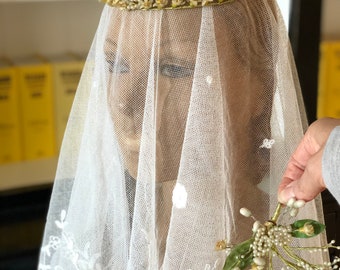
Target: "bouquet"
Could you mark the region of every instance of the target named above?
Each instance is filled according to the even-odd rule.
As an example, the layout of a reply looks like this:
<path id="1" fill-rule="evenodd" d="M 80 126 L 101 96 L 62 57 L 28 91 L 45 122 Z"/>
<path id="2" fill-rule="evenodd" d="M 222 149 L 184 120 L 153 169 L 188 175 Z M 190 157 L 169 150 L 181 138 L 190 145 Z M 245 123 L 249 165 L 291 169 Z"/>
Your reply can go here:
<path id="1" fill-rule="evenodd" d="M 304 247 L 291 245 L 292 238 L 311 238 L 325 231 L 325 226 L 317 221 L 309 219 L 296 220 L 293 224 L 277 224 L 283 205 L 279 203 L 272 218 L 263 223 L 255 219 L 250 210 L 241 207 L 240 212 L 243 216 L 253 218 L 254 221 L 251 238 L 241 243 L 234 246 L 229 246 L 225 240 L 217 242 L 216 249 L 220 250 L 225 249 L 227 253 L 227 257 L 224 266 L 223 270 L 235 270 L 252 269 L 257 270 L 268 269 L 273 270 L 273 258 L 278 257 L 286 267 L 281 269 L 305 270 L 314 269 L 322 270 L 335 269 L 339 269 L 340 258 L 336 256 L 332 262 L 324 262 L 322 265 L 309 262 L 300 256 L 297 251 L 322 252 L 328 252 L 328 249 L 333 248 L 340 250 L 340 246 L 335 246 L 335 241 L 333 240 L 325 246 L 317 247 Z M 305 202 L 301 200 L 296 200 L 292 197 L 287 204 L 286 211 L 293 217 L 297 216 L 299 209 L 304 206 Z"/>

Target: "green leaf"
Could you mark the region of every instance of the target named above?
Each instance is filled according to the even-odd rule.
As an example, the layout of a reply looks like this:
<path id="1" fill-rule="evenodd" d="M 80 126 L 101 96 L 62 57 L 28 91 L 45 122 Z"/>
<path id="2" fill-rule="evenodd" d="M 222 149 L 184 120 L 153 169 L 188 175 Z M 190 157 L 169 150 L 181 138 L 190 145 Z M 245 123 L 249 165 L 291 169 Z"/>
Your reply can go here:
<path id="1" fill-rule="evenodd" d="M 292 224 L 291 223 L 292 230 L 291 234 L 293 237 L 300 238 L 308 238 L 313 237 L 319 234 L 324 231 L 325 227 L 325 225 L 318 222 L 314 220 L 308 219 L 305 219 L 296 221 Z"/>
<path id="2" fill-rule="evenodd" d="M 231 270 L 236 267 L 239 267 L 241 270 L 244 269 L 250 265 L 251 265 L 253 259 L 252 248 L 250 247 L 254 240 L 255 239 L 251 238 L 233 247 L 226 259 L 225 264 L 223 270 Z"/>

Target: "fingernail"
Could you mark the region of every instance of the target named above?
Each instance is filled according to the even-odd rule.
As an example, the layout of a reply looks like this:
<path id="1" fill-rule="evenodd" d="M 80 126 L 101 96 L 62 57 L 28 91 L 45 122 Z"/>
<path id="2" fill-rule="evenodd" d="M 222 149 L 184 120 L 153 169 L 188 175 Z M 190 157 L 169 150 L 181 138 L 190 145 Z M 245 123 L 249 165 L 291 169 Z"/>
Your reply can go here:
<path id="1" fill-rule="evenodd" d="M 293 188 L 288 186 L 278 194 L 278 199 L 280 203 L 287 204 L 288 200 L 295 197 L 295 195 L 293 191 Z"/>

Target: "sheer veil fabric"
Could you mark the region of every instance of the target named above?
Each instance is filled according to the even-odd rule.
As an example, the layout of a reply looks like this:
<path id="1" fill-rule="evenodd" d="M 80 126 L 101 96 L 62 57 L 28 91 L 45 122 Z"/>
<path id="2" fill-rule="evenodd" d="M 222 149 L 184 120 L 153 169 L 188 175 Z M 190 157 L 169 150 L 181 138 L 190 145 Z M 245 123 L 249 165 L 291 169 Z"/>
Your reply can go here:
<path id="1" fill-rule="evenodd" d="M 236 0 L 231 3 L 208 7 L 176 10 L 127 11 L 105 6 L 83 71 L 62 145 L 40 256 L 39 269 L 71 270 L 76 269 L 134 269 L 168 270 L 189 269 L 222 269 L 226 252 L 214 250 L 216 242 L 225 238 L 229 243 L 237 243 L 250 237 L 253 221 L 238 214 L 241 207 L 248 207 L 257 219 L 265 222 L 276 208 L 277 187 L 289 157 L 297 145 L 306 127 L 306 121 L 299 85 L 283 19 L 274 0 Z M 298 216 L 322 220 L 321 202 L 319 198 L 305 206 Z M 324 244 L 324 239 L 315 237 L 314 245 Z"/>

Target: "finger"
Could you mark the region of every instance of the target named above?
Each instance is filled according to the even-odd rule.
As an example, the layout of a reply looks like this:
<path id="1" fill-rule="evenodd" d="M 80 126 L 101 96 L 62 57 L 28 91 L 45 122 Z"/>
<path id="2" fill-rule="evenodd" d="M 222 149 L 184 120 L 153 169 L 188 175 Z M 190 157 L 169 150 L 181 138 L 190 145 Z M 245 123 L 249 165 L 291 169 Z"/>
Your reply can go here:
<path id="1" fill-rule="evenodd" d="M 293 155 L 289 161 L 287 165 L 286 171 L 284 172 L 283 179 L 280 185 L 280 187 L 285 186 L 291 182 L 292 181 L 294 181 L 300 178 L 302 175 L 305 169 L 305 165 L 296 160 Z"/>
<path id="2" fill-rule="evenodd" d="M 290 198 L 294 198 L 295 196 L 294 191 L 291 187 L 291 186 L 294 182 L 294 180 L 286 177 L 284 177 L 279 187 L 278 192 L 278 201 L 283 204 L 287 204 Z"/>
<path id="3" fill-rule="evenodd" d="M 322 171 L 321 167 L 323 150 L 320 150 L 314 155 L 310 158 L 305 169 L 303 174 L 299 180 L 292 186 L 294 195 L 296 199 L 301 199 L 307 201 L 314 199 L 317 195 L 325 189 L 324 182 L 322 176 Z"/>
<path id="4" fill-rule="evenodd" d="M 291 157 L 289 161 L 285 172 L 284 173 L 283 178 L 280 183 L 278 189 L 278 193 L 279 195 L 282 191 L 284 189 L 294 181 L 301 178 L 301 177 L 304 172 L 305 166 L 295 159 L 295 152 L 292 157 Z M 282 197 L 278 197 L 278 198 L 281 203 L 285 203 L 290 199 L 289 194 L 286 194 Z"/>
<path id="5" fill-rule="evenodd" d="M 288 178 L 284 178 L 281 185 L 278 196 L 278 200 L 282 203 L 286 204 L 290 198 L 294 197 L 294 198 L 306 201 L 309 201 L 315 198 L 319 193 L 325 189 L 325 186 L 322 177 L 321 171 L 321 167 L 322 151 L 319 151 L 309 159 L 304 171 L 300 178 L 293 180 Z"/>
<path id="6" fill-rule="evenodd" d="M 305 135 L 298 146 L 295 151 L 292 155 L 288 163 L 282 179 L 280 184 L 278 188 L 278 200 L 282 203 L 286 203 L 293 195 L 291 191 L 289 190 L 281 194 L 282 191 L 295 180 L 300 179 L 303 174 L 308 161 L 312 155 L 313 151 L 312 152 L 309 144 L 310 140 Z"/>

